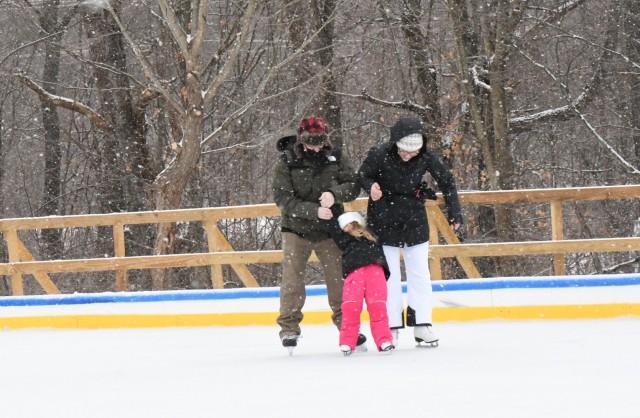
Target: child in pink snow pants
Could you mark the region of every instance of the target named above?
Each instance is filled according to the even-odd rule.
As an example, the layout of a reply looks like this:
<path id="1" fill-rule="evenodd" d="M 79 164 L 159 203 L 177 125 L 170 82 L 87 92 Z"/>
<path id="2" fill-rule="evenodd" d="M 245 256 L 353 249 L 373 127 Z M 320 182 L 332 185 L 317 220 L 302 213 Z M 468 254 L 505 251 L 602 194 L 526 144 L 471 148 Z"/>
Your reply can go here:
<path id="1" fill-rule="evenodd" d="M 351 354 L 355 349 L 360 327 L 360 316 L 363 309 L 363 302 L 366 301 L 367 309 L 369 314 L 371 330 L 378 351 L 389 351 L 394 349 L 392 335 L 390 330 L 386 304 L 387 298 L 387 280 L 390 274 L 381 244 L 376 243 L 376 238 L 371 231 L 367 229 L 364 218 L 357 212 L 346 212 L 330 223 L 329 231 L 332 237 L 343 252 L 342 263 L 345 279 L 343 288 L 342 319 L 339 341 L 341 351 L 346 355 Z"/>

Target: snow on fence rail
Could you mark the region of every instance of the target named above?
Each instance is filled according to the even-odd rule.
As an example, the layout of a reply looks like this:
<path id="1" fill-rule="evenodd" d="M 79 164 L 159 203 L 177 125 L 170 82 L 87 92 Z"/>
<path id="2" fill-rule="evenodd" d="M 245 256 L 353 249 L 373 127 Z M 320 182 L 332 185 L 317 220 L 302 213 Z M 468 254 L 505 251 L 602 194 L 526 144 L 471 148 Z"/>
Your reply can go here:
<path id="1" fill-rule="evenodd" d="M 258 283 L 246 266 L 252 264 L 282 262 L 282 252 L 278 250 L 262 251 L 235 251 L 217 226 L 218 220 L 235 218 L 276 217 L 281 214 L 274 204 L 126 213 L 60 216 L 33 218 L 17 218 L 0 220 L 0 227 L 8 249 L 8 262 L 0 263 L 0 275 L 11 275 L 12 295 L 24 295 L 23 275 L 32 275 L 48 294 L 61 293 L 49 276 L 53 273 L 116 271 L 116 291 L 128 291 L 127 270 L 141 269 L 207 266 L 211 268 L 212 288 L 223 289 L 222 265 L 230 265 L 246 287 L 257 287 Z M 440 208 L 444 202 L 440 194 L 437 201 L 429 201 L 425 204 L 430 226 L 430 266 L 433 280 L 442 279 L 440 264 L 442 258 L 455 257 L 469 278 L 481 278 L 472 257 L 491 256 L 554 254 L 553 270 L 555 275 L 565 275 L 565 254 L 587 252 L 623 252 L 640 250 L 640 237 L 606 238 L 583 240 L 564 240 L 562 206 L 566 202 L 593 200 L 640 199 L 640 185 L 501 191 L 464 191 L 459 194 L 462 205 L 494 205 L 524 203 L 549 203 L 550 209 L 551 241 L 462 244 L 451 230 Z M 65 260 L 36 260 L 18 236 L 18 231 L 58 228 L 99 227 L 112 227 L 114 242 L 113 257 Z M 128 256 L 125 252 L 125 225 L 171 223 L 177 222 L 202 222 L 208 240 L 208 252 L 176 255 Z M 349 210 L 366 210 L 366 199 L 361 198 L 346 205 Z M 439 233 L 447 244 L 439 245 Z"/>

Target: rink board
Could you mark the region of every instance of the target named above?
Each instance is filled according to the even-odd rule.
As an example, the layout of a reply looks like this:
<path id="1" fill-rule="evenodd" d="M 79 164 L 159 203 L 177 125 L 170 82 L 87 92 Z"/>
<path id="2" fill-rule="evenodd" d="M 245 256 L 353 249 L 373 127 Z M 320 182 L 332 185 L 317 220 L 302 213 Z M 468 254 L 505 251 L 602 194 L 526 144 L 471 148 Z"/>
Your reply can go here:
<path id="1" fill-rule="evenodd" d="M 136 328 L 145 327 L 274 325 L 278 314 L 279 288 L 250 288 L 241 289 L 173 291 L 157 292 L 129 292 L 84 294 L 0 297 L 0 329 L 41 328 Z M 640 316 L 640 275 L 602 275 L 592 276 L 450 280 L 433 282 L 434 322 L 497 319 L 529 320 L 534 319 L 586 319 Z M 308 286 L 303 322 L 307 324 L 323 324 L 331 322 L 325 286 Z M 406 298 L 406 285 L 403 289 Z"/>

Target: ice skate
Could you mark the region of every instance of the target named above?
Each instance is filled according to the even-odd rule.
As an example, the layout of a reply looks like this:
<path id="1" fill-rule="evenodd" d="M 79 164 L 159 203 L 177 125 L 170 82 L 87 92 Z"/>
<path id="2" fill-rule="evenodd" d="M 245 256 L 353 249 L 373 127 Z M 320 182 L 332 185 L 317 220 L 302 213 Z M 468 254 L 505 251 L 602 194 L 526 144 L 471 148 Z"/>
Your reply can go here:
<path id="1" fill-rule="evenodd" d="M 433 332 L 430 324 L 428 325 L 422 325 L 414 327 L 414 336 L 418 347 L 437 347 L 439 339 Z"/>
<path id="2" fill-rule="evenodd" d="M 284 335 L 281 339 L 281 340 L 283 347 L 287 348 L 288 351 L 290 356 L 292 356 L 294 348 L 297 346 L 297 341 L 299 336 L 295 335 Z"/>
<path id="3" fill-rule="evenodd" d="M 353 350 L 347 345 L 341 345 L 340 348 L 344 356 L 348 356 L 352 354 L 353 352 Z"/>
<path id="4" fill-rule="evenodd" d="M 397 329 L 391 329 L 391 331 L 393 342 L 394 347 L 397 347 L 398 345 L 399 333 L 399 329 L 395 328 Z"/>
<path id="5" fill-rule="evenodd" d="M 392 350 L 396 349 L 392 342 L 384 342 L 386 343 L 382 343 L 380 347 L 380 352 L 384 354 L 391 354 Z"/>
<path id="6" fill-rule="evenodd" d="M 367 350 L 366 342 L 367 340 L 366 336 L 362 334 L 359 334 L 358 337 L 355 350 L 359 352 L 366 352 Z"/>

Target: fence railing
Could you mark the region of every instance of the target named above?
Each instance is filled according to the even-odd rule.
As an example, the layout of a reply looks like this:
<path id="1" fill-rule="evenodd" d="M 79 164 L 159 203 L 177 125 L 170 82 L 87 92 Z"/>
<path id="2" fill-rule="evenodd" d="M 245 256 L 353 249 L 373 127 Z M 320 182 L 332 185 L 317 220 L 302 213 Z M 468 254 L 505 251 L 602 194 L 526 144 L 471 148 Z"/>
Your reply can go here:
<path id="1" fill-rule="evenodd" d="M 32 275 L 47 293 L 61 293 L 49 275 L 55 273 L 75 273 L 99 271 L 116 271 L 116 291 L 128 290 L 127 271 L 132 270 L 162 268 L 210 266 L 212 288 L 223 288 L 222 265 L 231 266 L 246 287 L 257 287 L 258 282 L 247 268 L 248 264 L 277 263 L 282 261 L 282 250 L 254 251 L 235 251 L 217 225 L 219 220 L 281 216 L 275 204 L 256 205 L 126 213 L 63 216 L 32 218 L 16 218 L 0 220 L 0 228 L 8 248 L 8 262 L 0 262 L 0 275 L 11 276 L 12 295 L 24 295 L 23 275 Z M 565 255 L 571 253 L 640 251 L 640 237 L 606 238 L 583 240 L 564 240 L 562 208 L 564 203 L 576 201 L 630 199 L 640 199 L 640 185 L 621 186 L 476 192 L 466 191 L 459 193 L 462 205 L 494 205 L 525 203 L 548 203 L 550 208 L 551 241 L 481 243 L 461 243 L 450 228 L 440 207 L 444 203 L 440 195 L 437 201 L 427 201 L 426 206 L 430 227 L 430 267 L 433 280 L 442 279 L 441 259 L 455 256 L 469 278 L 480 278 L 472 257 L 552 254 L 554 275 L 565 275 Z M 115 257 L 63 260 L 36 260 L 18 236 L 18 231 L 54 228 L 77 228 L 112 227 Z M 208 253 L 138 256 L 127 256 L 125 252 L 125 229 L 126 225 L 168 223 L 201 221 L 207 237 Z M 367 199 L 361 198 L 346 205 L 349 210 L 365 211 Z M 445 245 L 439 245 L 439 235 L 444 239 Z"/>

